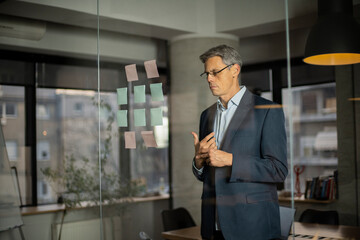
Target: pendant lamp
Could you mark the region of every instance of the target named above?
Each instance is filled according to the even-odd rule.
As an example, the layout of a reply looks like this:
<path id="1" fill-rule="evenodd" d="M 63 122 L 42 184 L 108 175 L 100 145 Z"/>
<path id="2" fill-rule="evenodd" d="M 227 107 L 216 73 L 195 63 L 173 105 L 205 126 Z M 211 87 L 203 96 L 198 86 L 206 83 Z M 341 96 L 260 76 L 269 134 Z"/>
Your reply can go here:
<path id="1" fill-rule="evenodd" d="M 318 19 L 316 23 L 312 28 L 307 39 L 305 50 L 305 57 L 303 60 L 305 63 L 317 65 L 344 65 L 360 63 L 360 27 L 359 25 L 353 16 L 353 5 L 352 0 L 318 0 Z"/>

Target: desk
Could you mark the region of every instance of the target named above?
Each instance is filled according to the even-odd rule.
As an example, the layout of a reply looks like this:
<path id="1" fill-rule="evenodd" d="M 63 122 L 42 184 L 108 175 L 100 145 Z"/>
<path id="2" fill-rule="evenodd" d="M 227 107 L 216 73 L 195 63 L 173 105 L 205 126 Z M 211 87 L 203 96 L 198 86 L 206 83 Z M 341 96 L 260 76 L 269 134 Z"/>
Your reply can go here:
<path id="1" fill-rule="evenodd" d="M 162 232 L 162 236 L 164 239 L 171 240 L 200 240 L 202 239 L 200 233 L 200 226 L 196 226 L 194 227 L 186 228 L 182 229 L 164 232 Z M 304 238 L 296 237 L 293 239 L 298 240 L 305 240 Z M 289 240 L 293 240 L 292 235 L 291 237 L 290 235 Z"/>
<path id="2" fill-rule="evenodd" d="M 315 224 L 295 222 L 294 224 L 295 230 L 295 240 L 302 240 L 309 239 L 309 237 L 305 237 L 305 235 L 309 236 L 314 236 L 317 234 L 318 237 L 323 237 L 341 239 L 360 239 L 360 228 L 356 227 L 340 225 L 339 226 L 331 225 Z M 172 231 L 162 232 L 162 236 L 164 239 L 175 240 L 201 240 L 200 230 L 200 226 L 196 226 L 194 227 L 186 228 Z M 292 240 L 294 236 L 289 236 L 288 240 Z"/>
<path id="3" fill-rule="evenodd" d="M 196 227 L 192 227 L 175 230 L 164 232 L 162 232 L 162 236 L 164 239 L 175 240 L 201 240 L 200 227 L 201 226 L 194 226 Z"/>
<path id="4" fill-rule="evenodd" d="M 340 225 L 330 225 L 318 224 L 306 223 L 294 222 L 295 232 L 295 236 L 300 235 L 308 235 L 313 236 L 317 234 L 318 237 L 339 238 L 340 239 L 360 239 L 360 229 L 359 227 Z M 292 228 L 291 231 L 292 233 Z"/>

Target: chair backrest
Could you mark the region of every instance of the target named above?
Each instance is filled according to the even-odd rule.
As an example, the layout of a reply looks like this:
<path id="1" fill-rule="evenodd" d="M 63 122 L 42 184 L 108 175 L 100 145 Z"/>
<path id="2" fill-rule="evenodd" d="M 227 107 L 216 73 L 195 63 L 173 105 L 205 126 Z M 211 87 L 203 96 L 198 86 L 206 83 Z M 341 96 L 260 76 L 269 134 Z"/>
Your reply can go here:
<path id="1" fill-rule="evenodd" d="M 282 206 L 279 207 L 280 213 L 281 239 L 288 239 L 293 221 L 294 216 L 296 209 L 291 208 Z"/>
<path id="2" fill-rule="evenodd" d="M 339 225 L 339 216 L 337 211 L 332 210 L 328 211 L 324 211 L 311 209 L 306 209 L 301 215 L 299 219 L 299 222 L 310 223 L 328 224 L 333 225 Z"/>
<path id="3" fill-rule="evenodd" d="M 188 211 L 185 208 L 181 207 L 176 209 L 168 210 L 163 210 L 161 214 L 162 214 L 162 219 L 163 223 L 164 231 L 169 231 L 184 228 L 191 227 L 196 225 L 192 217 Z"/>
<path id="4" fill-rule="evenodd" d="M 143 240 L 153 240 L 147 235 L 148 234 L 142 231 L 139 233 L 139 235 L 140 239 Z"/>

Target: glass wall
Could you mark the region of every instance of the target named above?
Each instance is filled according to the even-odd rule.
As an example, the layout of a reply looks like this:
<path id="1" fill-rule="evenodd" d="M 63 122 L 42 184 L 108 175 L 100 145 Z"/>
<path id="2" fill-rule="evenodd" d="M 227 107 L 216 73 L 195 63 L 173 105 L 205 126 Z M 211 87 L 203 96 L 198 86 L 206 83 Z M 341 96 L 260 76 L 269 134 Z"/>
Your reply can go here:
<path id="1" fill-rule="evenodd" d="M 304 64 L 302 60 L 307 34 L 317 17 L 317 7 L 315 2 L 289 1 L 222 1 L 121 1 L 91 0 L 85 4 L 79 0 L 54 2 L 49 1 L 0 1 L 0 68 L 0 116 L 10 168 L 17 170 L 18 192 L 26 239 L 73 239 L 78 233 L 81 239 L 136 239 L 143 230 L 154 239 L 161 239 L 164 228 L 161 211 L 183 207 L 189 211 L 198 227 L 201 223 L 201 202 L 203 195 L 203 185 L 193 174 L 194 141 L 191 132 L 198 133 L 201 112 L 217 101 L 209 89 L 208 82 L 198 76 L 205 70 L 198 56 L 211 47 L 222 44 L 230 45 L 239 50 L 244 63 L 241 69 L 241 84 L 254 94 L 276 103 L 284 111 L 288 175 L 285 180 L 272 185 L 280 205 L 297 209 L 290 221 L 298 223 L 304 221 L 303 213 L 308 209 L 337 212 L 339 225 L 359 226 L 360 213 L 358 178 L 359 147 L 358 66 L 322 67 Z M 0 233 L 0 239 L 11 239 L 16 233 Z M 259 161 L 268 160 L 267 156 L 260 156 Z M 286 21 L 290 21 L 290 29 L 285 28 Z M 287 35 L 291 41 L 287 48 Z"/>

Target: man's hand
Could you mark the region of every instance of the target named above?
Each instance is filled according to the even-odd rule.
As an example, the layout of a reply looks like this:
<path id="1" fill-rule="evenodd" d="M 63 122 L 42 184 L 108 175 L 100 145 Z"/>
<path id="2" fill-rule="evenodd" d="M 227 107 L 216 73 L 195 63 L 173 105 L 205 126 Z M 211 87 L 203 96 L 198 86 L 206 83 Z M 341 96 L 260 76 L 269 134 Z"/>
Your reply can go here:
<path id="1" fill-rule="evenodd" d="M 232 166 L 233 158 L 232 154 L 221 150 L 215 149 L 210 149 L 209 152 L 209 158 L 206 159 L 206 163 L 211 166 L 217 167 Z"/>
<path id="2" fill-rule="evenodd" d="M 208 135 L 203 139 L 200 142 L 198 136 L 195 132 L 190 133 L 192 134 L 194 138 L 195 156 L 195 162 L 196 168 L 200 169 L 201 168 L 207 163 L 207 159 L 209 158 L 209 151 L 212 149 L 217 149 L 215 139 L 214 137 L 215 133 L 213 132 Z"/>

